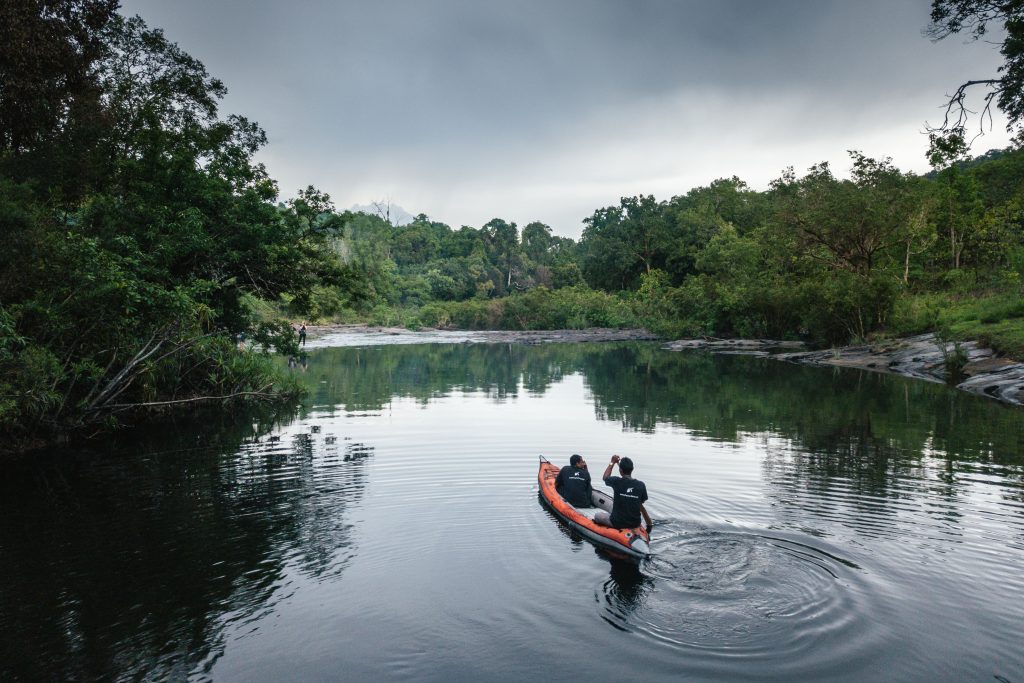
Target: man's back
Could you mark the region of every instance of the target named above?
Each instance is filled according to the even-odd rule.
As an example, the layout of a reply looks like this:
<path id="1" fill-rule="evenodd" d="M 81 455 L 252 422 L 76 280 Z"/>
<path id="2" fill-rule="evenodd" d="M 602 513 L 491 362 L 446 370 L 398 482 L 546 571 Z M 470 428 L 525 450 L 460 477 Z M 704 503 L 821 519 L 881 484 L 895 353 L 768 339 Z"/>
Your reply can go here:
<path id="1" fill-rule="evenodd" d="M 604 483 L 614 490 L 613 508 L 610 518 L 611 526 L 618 528 L 631 528 L 641 526 L 641 505 L 648 498 L 645 483 L 631 477 L 610 476 L 604 479 Z"/>
<path id="2" fill-rule="evenodd" d="M 591 477 L 587 470 L 570 465 L 561 468 L 555 482 L 556 489 L 565 500 L 575 507 L 588 507 L 592 506 L 591 497 Z"/>

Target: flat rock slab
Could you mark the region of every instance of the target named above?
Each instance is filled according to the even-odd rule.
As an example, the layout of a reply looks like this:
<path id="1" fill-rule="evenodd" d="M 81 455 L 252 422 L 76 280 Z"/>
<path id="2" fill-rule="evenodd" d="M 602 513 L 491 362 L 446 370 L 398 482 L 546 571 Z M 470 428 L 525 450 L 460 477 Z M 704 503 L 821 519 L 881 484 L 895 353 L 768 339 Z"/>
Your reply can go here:
<path id="1" fill-rule="evenodd" d="M 659 340 L 657 336 L 643 329 L 626 329 L 592 328 L 576 330 L 504 331 L 462 331 L 440 330 L 429 328 L 413 331 L 404 328 L 358 325 L 307 325 L 308 339 L 331 338 L 341 335 L 370 339 L 388 337 L 408 342 L 421 338 L 423 343 L 438 341 L 465 343 L 509 343 L 533 345 L 549 343 L 567 343 L 625 341 L 644 341 Z M 329 345 L 331 339 L 323 339 Z"/>
<path id="2" fill-rule="evenodd" d="M 794 363 L 846 367 L 896 374 L 939 383 L 947 382 L 946 355 L 953 350 L 951 344 L 945 352 L 943 346 L 931 333 L 877 344 L 850 346 L 818 351 L 794 351 L 786 349 L 800 348 L 800 342 L 780 342 L 768 340 L 679 340 L 666 344 L 662 347 L 670 350 L 705 349 L 715 353 L 724 353 L 763 356 Z M 1024 364 L 1014 361 L 997 357 L 991 349 L 980 346 L 977 342 L 962 342 L 959 347 L 968 359 L 962 374 L 967 378 L 955 386 L 959 389 L 1015 405 L 1024 405 Z"/>
<path id="3" fill-rule="evenodd" d="M 1015 363 L 996 371 L 978 374 L 969 378 L 956 386 L 959 388 L 969 392 L 994 398 L 1003 402 L 1015 405 L 1024 405 L 1024 364 Z"/>
<path id="4" fill-rule="evenodd" d="M 774 351 L 801 349 L 805 348 L 805 343 L 797 341 L 785 341 L 761 339 L 728 339 L 703 338 L 678 340 L 667 343 L 662 347 L 669 350 L 704 349 L 716 352 L 763 352 L 770 353 Z"/>

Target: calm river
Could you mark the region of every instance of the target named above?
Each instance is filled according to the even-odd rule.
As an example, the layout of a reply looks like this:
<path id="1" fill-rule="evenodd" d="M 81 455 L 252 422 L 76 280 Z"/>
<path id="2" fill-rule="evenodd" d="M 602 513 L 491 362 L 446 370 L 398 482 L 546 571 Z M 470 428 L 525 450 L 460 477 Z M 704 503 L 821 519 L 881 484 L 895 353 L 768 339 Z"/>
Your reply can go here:
<path id="1" fill-rule="evenodd" d="M 837 680 L 1022 681 L 1024 665 L 1024 411 L 922 382 L 867 373 L 800 367 L 763 359 L 661 351 L 656 344 L 436 344 L 334 347 L 321 342 L 294 371 L 312 390 L 295 411 L 181 421 L 67 452 L 44 453 L 6 465 L 0 478 L 0 680 L 430 681 L 523 680 Z M 612 453 L 631 456 L 650 493 L 655 557 L 639 565 L 613 560 L 562 527 L 537 499 L 538 454 L 564 465 L 573 452 L 586 456 L 596 481 Z"/>

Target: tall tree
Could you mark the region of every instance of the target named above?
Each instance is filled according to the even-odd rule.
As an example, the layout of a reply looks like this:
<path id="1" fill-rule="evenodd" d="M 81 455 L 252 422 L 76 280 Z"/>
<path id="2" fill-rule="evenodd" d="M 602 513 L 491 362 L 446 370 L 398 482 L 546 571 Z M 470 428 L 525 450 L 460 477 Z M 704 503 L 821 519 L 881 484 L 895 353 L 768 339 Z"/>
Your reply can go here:
<path id="1" fill-rule="evenodd" d="M 919 209 L 919 198 L 907 191 L 911 178 L 899 172 L 888 158 L 880 161 L 866 157 L 858 152 L 851 152 L 853 167 L 851 180 L 836 179 L 827 162 L 813 166 L 803 178 L 797 179 L 791 171 L 772 184 L 776 199 L 778 225 L 794 239 L 797 253 L 825 264 L 830 268 L 869 277 L 876 265 L 879 254 L 903 242 L 904 233 L 914 212 Z"/>
<path id="2" fill-rule="evenodd" d="M 0 6 L 0 170 L 18 181 L 32 179 L 40 196 L 59 199 L 66 207 L 77 201 L 97 177 L 101 159 L 95 147 L 104 123 L 104 116 L 98 64 L 108 52 L 107 26 L 116 19 L 117 0 L 5 0 Z"/>
<path id="3" fill-rule="evenodd" d="M 671 232 L 665 217 L 665 208 L 651 195 L 621 198 L 619 206 L 600 209 L 584 220 L 585 227 L 580 242 L 583 272 L 590 285 L 608 290 L 634 288 L 640 284 L 640 275 L 662 267 L 670 250 Z"/>
<path id="4" fill-rule="evenodd" d="M 546 265 L 548 261 L 548 251 L 554 243 L 551 227 L 539 222 L 531 222 L 522 230 L 522 247 L 524 255 L 537 265 Z"/>
<path id="5" fill-rule="evenodd" d="M 225 88 L 199 63 L 141 20 L 107 16 L 103 2 L 16 2 L 0 11 L 31 9 L 38 16 L 16 19 L 70 45 L 50 51 L 68 59 L 64 81 L 50 82 L 47 69 L 27 76 L 11 70 L 10 53 L 5 51 L 1 108 L 12 126 L 0 149 L 0 218 L 7 242 L 0 254 L 0 327 L 5 338 L 0 347 L 0 428 L 99 422 L 123 409 L 245 395 L 272 396 L 266 389 L 276 380 L 266 365 L 241 359 L 229 335 L 243 331 L 256 335 L 264 348 L 295 343 L 286 325 L 258 325 L 242 302 L 245 293 L 271 298 L 287 292 L 302 300 L 317 283 L 349 284 L 354 275 L 339 266 L 309 216 L 326 197 L 311 189 L 288 207 L 274 206 L 278 188 L 252 156 L 265 141 L 262 129 L 240 116 L 220 118 L 217 109 Z M 49 154 L 55 143 L 68 139 L 83 143 L 86 158 L 100 161 L 88 185 L 56 185 L 59 201 L 39 190 L 62 178 L 64 159 Z M 87 121 L 71 113 L 79 100 L 97 108 L 97 116 Z M 83 22 L 96 46 L 84 48 L 74 22 Z M 95 98 L 82 96 L 76 80 L 82 78 L 100 90 Z M 34 130 L 18 117 L 25 112 L 44 112 Z M 15 93 L 24 109 L 10 108 Z"/>
<path id="6" fill-rule="evenodd" d="M 518 248 L 518 232 L 516 224 L 507 222 L 499 218 L 495 218 L 484 225 L 482 231 L 492 263 L 501 270 L 504 282 L 504 290 L 508 291 L 512 287 L 514 270 Z"/>

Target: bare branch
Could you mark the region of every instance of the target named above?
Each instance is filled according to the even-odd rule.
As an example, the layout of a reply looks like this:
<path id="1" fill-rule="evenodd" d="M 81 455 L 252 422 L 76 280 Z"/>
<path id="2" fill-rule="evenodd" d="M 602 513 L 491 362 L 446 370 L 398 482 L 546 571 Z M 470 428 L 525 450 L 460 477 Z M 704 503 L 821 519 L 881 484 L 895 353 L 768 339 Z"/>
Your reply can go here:
<path id="1" fill-rule="evenodd" d="M 98 408 L 90 408 L 90 412 L 97 412 L 101 410 L 113 412 L 122 412 L 126 410 L 135 409 L 187 404 L 208 401 L 220 401 L 243 397 L 256 397 L 270 400 L 276 398 L 275 394 L 265 392 L 273 385 L 268 384 L 258 391 L 242 391 L 223 395 L 203 396 L 181 399 L 162 401 L 116 404 L 108 405 Z"/>
<path id="2" fill-rule="evenodd" d="M 981 112 L 979 123 L 979 131 L 971 141 L 984 134 L 986 118 L 991 131 L 993 118 L 992 113 L 993 103 L 1003 90 L 1000 79 L 978 79 L 967 81 L 960 85 L 952 95 L 947 95 L 947 101 L 945 109 L 943 122 L 941 126 L 933 127 L 926 123 L 926 131 L 931 132 L 946 131 L 965 128 L 971 116 L 976 113 L 967 108 L 966 101 L 969 87 L 980 85 L 985 85 L 990 88 L 984 97 L 984 106 Z"/>
<path id="3" fill-rule="evenodd" d="M 154 360 L 154 364 L 160 361 L 193 345 L 203 339 L 217 335 L 215 331 L 197 336 L 192 337 L 179 344 Z"/>
<path id="4" fill-rule="evenodd" d="M 164 329 L 156 331 L 137 353 L 121 370 L 115 377 L 111 379 L 89 405 L 89 410 L 111 399 L 122 392 L 135 378 L 135 369 L 157 351 L 167 339 L 168 329 Z M 158 334 L 164 336 L 158 342 L 157 338 Z"/>

